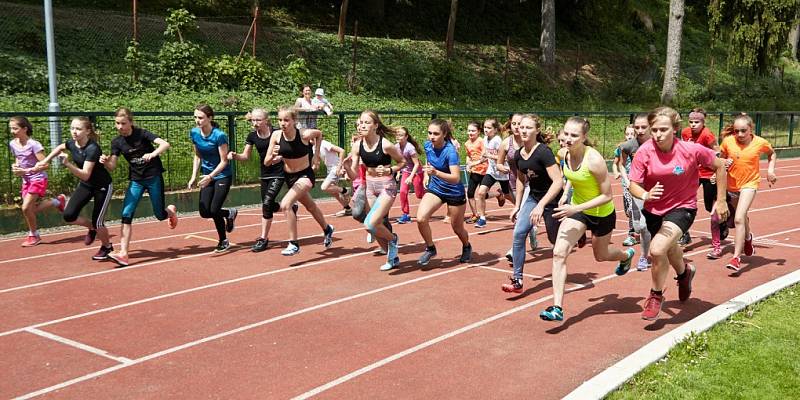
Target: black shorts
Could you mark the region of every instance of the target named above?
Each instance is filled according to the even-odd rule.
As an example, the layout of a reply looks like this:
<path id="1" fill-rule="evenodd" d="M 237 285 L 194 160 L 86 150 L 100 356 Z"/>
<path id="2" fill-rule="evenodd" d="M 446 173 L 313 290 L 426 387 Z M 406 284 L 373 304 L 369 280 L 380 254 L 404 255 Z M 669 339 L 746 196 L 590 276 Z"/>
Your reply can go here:
<path id="1" fill-rule="evenodd" d="M 493 183 L 499 183 L 503 194 L 510 194 L 511 192 L 510 184 L 508 180 L 499 180 L 495 179 L 492 175 L 487 174 L 482 177 L 481 185 L 490 188 L 495 184 Z"/>
<path id="2" fill-rule="evenodd" d="M 662 217 L 649 212 L 646 210 L 642 210 L 642 214 L 644 215 L 649 233 L 654 237 L 662 226 L 664 221 L 671 222 L 679 227 L 684 234 L 688 232 L 695 219 L 697 211 L 696 209 L 682 208 L 677 208 L 670 211 Z"/>
<path id="3" fill-rule="evenodd" d="M 710 179 L 701 178 L 699 181 L 703 189 L 703 196 L 704 204 L 706 211 L 710 213 L 712 209 L 713 205 L 716 200 L 717 192 L 717 188 L 716 183 L 711 183 Z M 729 191 L 726 196 L 726 200 L 729 204 L 731 201 L 731 196 Z"/>
<path id="4" fill-rule="evenodd" d="M 569 217 L 570 218 L 582 222 L 593 235 L 599 237 L 607 235 L 611 233 L 615 227 L 616 219 L 616 211 L 615 211 L 604 217 L 599 217 L 587 215 L 582 212 L 577 213 Z"/>
<path id="5" fill-rule="evenodd" d="M 466 199 L 465 195 L 457 196 L 445 196 L 441 194 L 434 191 L 428 190 L 428 192 L 438 197 L 441 201 L 449 206 L 457 207 L 466 204 Z"/>
<path id="6" fill-rule="evenodd" d="M 481 185 L 483 179 L 485 175 L 480 174 L 476 173 L 469 173 L 468 185 L 467 196 L 470 199 L 474 199 L 475 191 L 479 185 Z"/>
<path id="7" fill-rule="evenodd" d="M 291 172 L 285 172 L 285 180 L 288 188 L 291 189 L 298 180 L 306 176 L 310 181 L 313 187 L 315 183 L 315 175 L 314 171 L 310 165 L 309 167 L 299 172 L 289 173 Z"/>

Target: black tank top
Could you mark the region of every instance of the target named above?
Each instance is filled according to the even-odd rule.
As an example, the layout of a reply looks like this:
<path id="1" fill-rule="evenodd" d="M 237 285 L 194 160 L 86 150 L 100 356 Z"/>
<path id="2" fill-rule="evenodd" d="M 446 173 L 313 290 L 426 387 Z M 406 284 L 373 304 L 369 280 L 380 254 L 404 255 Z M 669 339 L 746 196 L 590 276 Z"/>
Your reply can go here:
<path id="1" fill-rule="evenodd" d="M 359 151 L 359 155 L 362 161 L 367 167 L 374 168 L 380 165 L 391 165 L 392 160 L 391 156 L 390 156 L 383 151 L 382 142 L 382 137 L 373 151 L 367 151 L 364 146 L 364 139 L 361 140 Z"/>
<path id="2" fill-rule="evenodd" d="M 308 156 L 312 151 L 310 145 L 303 144 L 300 132 L 296 131 L 295 138 L 290 141 L 286 140 L 282 131 L 279 143 L 279 150 L 278 154 L 287 159 L 297 159 Z"/>

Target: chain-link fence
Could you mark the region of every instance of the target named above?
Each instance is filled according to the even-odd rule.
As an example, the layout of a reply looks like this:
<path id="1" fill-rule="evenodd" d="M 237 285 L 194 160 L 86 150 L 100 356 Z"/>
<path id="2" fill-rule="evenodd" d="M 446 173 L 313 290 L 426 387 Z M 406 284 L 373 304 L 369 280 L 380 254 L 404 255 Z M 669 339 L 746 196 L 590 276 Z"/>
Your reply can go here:
<path id="1" fill-rule="evenodd" d="M 189 131 L 194 125 L 191 112 L 142 112 L 135 115 L 135 124 L 160 136 L 171 144 L 171 149 L 161 156 L 166 169 L 164 177 L 167 190 L 180 190 L 185 188 L 192 171 L 193 147 L 189 139 Z M 488 118 L 497 118 L 501 125 L 511 116 L 512 112 L 444 111 L 388 111 L 380 113 L 385 125 L 406 127 L 411 135 L 422 144 L 426 139 L 427 125 L 432 118 L 441 118 L 451 121 L 456 139 L 461 143 L 467 140 L 466 128 L 470 121 L 482 122 Z M 590 137 L 596 149 L 608 159 L 612 158 L 614 149 L 624 139 L 624 127 L 631 122 L 635 112 L 541 112 L 542 130 L 551 127 L 556 133 L 570 116 L 577 115 L 588 118 L 591 124 Z M 55 115 L 60 119 L 62 128 L 62 140 L 69 139 L 69 120 L 76 116 L 90 116 L 100 133 L 100 146 L 108 155 L 111 141 L 115 136 L 113 112 L 93 112 L 89 113 L 31 113 L 27 115 L 34 127 L 34 138 L 43 143 L 49 153 L 51 146 L 48 139 L 49 115 Z M 800 113 L 782 112 L 757 112 L 749 114 L 754 117 L 757 133 L 767 139 L 776 147 L 791 147 L 796 145 L 794 133 L 798 128 Z M 323 131 L 325 139 L 348 150 L 360 112 L 346 111 L 318 117 L 318 128 Z M 221 128 L 228 133 L 231 150 L 241 151 L 250 128 L 242 113 L 232 112 L 218 112 L 215 117 Z M 21 180 L 11 173 L 11 165 L 14 161 L 7 145 L 0 148 L 0 187 L 5 194 L 3 199 L 6 204 L 18 201 Z M 258 183 L 259 171 L 258 157 L 254 153 L 248 162 L 233 162 L 236 185 Z M 50 168 L 50 192 L 59 193 L 70 192 L 78 180 L 62 168 Z M 732 122 L 732 113 L 709 113 L 706 124 L 716 134 L 724 125 Z M 127 180 L 128 169 L 126 161 L 121 161 L 112 176 L 117 183 Z M 14 113 L 0 112 L 0 119 L 7 120 Z M 4 136 L 6 143 L 11 140 L 10 132 L 6 127 Z M 124 185 L 118 185 L 117 190 L 119 195 L 124 189 Z M 464 146 L 461 147 L 461 160 L 465 159 Z M 324 177 L 325 171 L 323 165 L 318 174 Z M 552 149 L 556 149 L 557 143 L 551 143 Z"/>

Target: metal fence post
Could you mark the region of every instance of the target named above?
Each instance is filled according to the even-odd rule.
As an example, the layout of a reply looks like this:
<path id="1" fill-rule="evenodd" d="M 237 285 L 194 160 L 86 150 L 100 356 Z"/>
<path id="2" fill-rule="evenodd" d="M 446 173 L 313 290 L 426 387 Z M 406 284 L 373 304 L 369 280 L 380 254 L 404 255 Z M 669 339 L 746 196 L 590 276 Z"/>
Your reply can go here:
<path id="1" fill-rule="evenodd" d="M 757 113 L 756 115 L 756 119 L 755 123 L 756 127 L 756 131 L 755 134 L 759 136 L 761 136 L 762 121 L 762 117 L 761 113 Z"/>
<path id="2" fill-rule="evenodd" d="M 229 138 L 229 151 L 236 151 L 236 130 L 235 115 L 231 114 L 227 114 L 227 126 Z M 236 182 L 236 164 L 233 159 L 231 162 L 231 171 L 232 177 L 231 181 L 234 185 Z"/>
<path id="3" fill-rule="evenodd" d="M 338 113 L 338 146 L 342 148 L 342 149 L 346 149 L 345 143 L 346 137 L 346 122 L 344 113 Z"/>
<path id="4" fill-rule="evenodd" d="M 723 113 L 719 113 L 719 128 L 717 138 L 718 144 L 721 144 L 723 140 L 722 133 L 722 131 L 724 127 L 724 115 Z"/>
<path id="5" fill-rule="evenodd" d="M 789 124 L 788 135 L 788 146 L 791 147 L 793 143 L 793 136 L 794 118 L 794 114 L 790 114 Z"/>

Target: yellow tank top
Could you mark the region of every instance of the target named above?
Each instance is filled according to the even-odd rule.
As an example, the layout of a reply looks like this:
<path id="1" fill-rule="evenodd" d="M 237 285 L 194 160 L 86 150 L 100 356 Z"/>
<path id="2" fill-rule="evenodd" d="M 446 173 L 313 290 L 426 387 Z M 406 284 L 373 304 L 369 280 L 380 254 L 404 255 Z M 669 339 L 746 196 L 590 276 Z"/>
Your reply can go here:
<path id="1" fill-rule="evenodd" d="M 569 163 L 565 163 L 563 170 L 564 175 L 572 184 L 573 191 L 572 204 L 579 205 L 591 200 L 600 195 L 600 186 L 588 168 L 587 158 L 591 152 L 597 153 L 597 157 L 601 155 L 593 147 L 587 147 L 582 161 L 577 171 L 574 171 L 570 168 Z M 616 211 L 612 201 L 606 203 L 583 211 L 584 214 L 597 217 L 605 217 Z M 568 155 L 564 158 L 569 159 Z"/>

